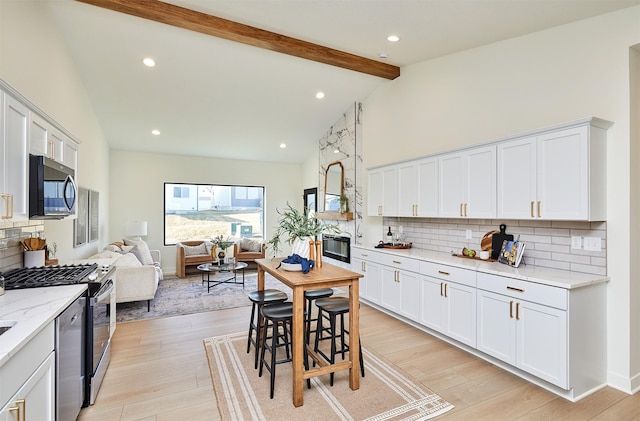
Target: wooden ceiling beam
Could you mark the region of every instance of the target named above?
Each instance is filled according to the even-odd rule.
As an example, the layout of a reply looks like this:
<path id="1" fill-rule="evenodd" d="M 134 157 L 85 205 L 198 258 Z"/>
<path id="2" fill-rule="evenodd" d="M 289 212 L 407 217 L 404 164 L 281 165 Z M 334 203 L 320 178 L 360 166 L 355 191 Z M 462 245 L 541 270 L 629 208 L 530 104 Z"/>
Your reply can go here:
<path id="1" fill-rule="evenodd" d="M 400 68 L 395 66 L 297 39 L 196 11 L 156 0 L 76 0 L 84 3 L 193 31 L 269 50 L 351 70 L 392 80 L 400 76 Z"/>

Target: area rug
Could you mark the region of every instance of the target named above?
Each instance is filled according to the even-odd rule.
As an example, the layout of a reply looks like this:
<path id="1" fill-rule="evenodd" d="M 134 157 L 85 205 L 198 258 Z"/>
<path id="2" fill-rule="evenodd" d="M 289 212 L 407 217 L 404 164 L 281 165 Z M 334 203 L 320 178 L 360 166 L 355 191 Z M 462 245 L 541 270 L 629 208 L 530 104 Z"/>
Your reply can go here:
<path id="1" fill-rule="evenodd" d="M 212 286 L 208 293 L 206 283 L 202 283 L 202 275 L 198 274 L 184 278 L 170 277 L 160 281 L 155 297 L 151 302 L 150 311 L 147 311 L 147 300 L 141 301 L 117 304 L 116 311 L 116 319 L 118 323 L 172 316 L 198 313 L 208 311 L 247 306 L 251 304 L 247 297 L 248 293 L 257 289 L 257 272 L 253 271 L 245 273 L 245 285 L 227 283 Z M 291 290 L 269 274 L 265 274 L 265 288 L 277 288 L 291 295 Z M 217 274 L 210 279 L 229 279 L 229 274 Z M 242 274 L 238 273 L 238 280 L 242 279 Z"/>
<path id="2" fill-rule="evenodd" d="M 277 365 L 274 399 L 269 398 L 269 374 L 265 369 L 262 377 L 258 377 L 258 370 L 254 369 L 254 350 L 246 352 L 247 332 L 209 338 L 203 340 L 221 420 L 309 420 L 313 419 L 332 420 L 427 420 L 449 411 L 454 406 L 420 384 L 396 366 L 363 346 L 365 377 L 360 379 L 360 390 L 354 391 L 348 387 L 348 370 L 335 373 L 334 387 L 329 386 L 329 375 L 313 378 L 310 389 L 304 388 L 304 405 L 295 408 L 292 401 L 291 363 Z"/>

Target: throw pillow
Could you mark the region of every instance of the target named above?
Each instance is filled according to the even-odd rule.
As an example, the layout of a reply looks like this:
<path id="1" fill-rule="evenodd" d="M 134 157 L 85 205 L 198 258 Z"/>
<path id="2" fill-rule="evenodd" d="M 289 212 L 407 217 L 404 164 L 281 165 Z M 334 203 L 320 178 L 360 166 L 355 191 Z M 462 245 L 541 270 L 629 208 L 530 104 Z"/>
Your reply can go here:
<path id="1" fill-rule="evenodd" d="M 186 245 L 184 246 L 185 256 L 202 255 L 206 255 L 207 251 L 206 247 L 204 243 L 201 244 L 196 246 L 188 246 Z"/>
<path id="2" fill-rule="evenodd" d="M 210 241 L 205 241 L 204 244 L 206 248 L 206 254 L 210 255 L 212 252 L 213 243 Z"/>
<path id="3" fill-rule="evenodd" d="M 134 254 L 130 253 L 123 255 L 120 258 L 113 262 L 113 266 L 126 267 L 137 267 L 142 266 L 141 262 L 138 259 Z"/>
<path id="4" fill-rule="evenodd" d="M 135 246 L 127 246 L 123 245 L 120 249 L 115 251 L 121 254 L 126 254 L 131 253 Z"/>
<path id="5" fill-rule="evenodd" d="M 135 240 L 125 239 L 124 242 L 126 246 L 135 246 L 131 251 L 138 259 L 143 265 L 153 265 L 153 259 L 149 250 L 147 243 L 143 240 Z"/>
<path id="6" fill-rule="evenodd" d="M 241 241 L 240 246 L 241 250 L 244 250 L 252 252 L 261 252 L 262 247 L 261 243 L 250 239 L 244 238 Z"/>
<path id="7" fill-rule="evenodd" d="M 108 244 L 110 245 L 105 246 L 103 250 L 105 251 L 116 252 L 122 252 L 122 249 L 118 246 L 114 244 Z"/>

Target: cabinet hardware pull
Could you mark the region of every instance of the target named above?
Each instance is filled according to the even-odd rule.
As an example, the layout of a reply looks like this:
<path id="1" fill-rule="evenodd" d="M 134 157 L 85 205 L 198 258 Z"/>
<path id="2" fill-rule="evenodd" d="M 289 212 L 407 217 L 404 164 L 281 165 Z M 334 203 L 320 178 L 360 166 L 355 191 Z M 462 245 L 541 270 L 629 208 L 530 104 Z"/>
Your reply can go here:
<path id="1" fill-rule="evenodd" d="M 15 401 L 16 405 L 17 405 L 22 408 L 19 411 L 20 416 L 20 420 L 23 421 L 26 419 L 26 404 L 25 399 L 20 399 Z"/>
<path id="2" fill-rule="evenodd" d="M 443 296 L 444 296 L 443 290 L 443 286 L 444 284 L 442 281 L 440 284 L 440 295 Z"/>
<path id="3" fill-rule="evenodd" d="M 450 275 L 450 273 L 445 271 L 439 270 L 438 273 L 445 275 Z"/>
<path id="4" fill-rule="evenodd" d="M 13 194 L 3 193 L 0 196 L 1 198 L 5 199 L 5 213 L 2 215 L 1 219 L 9 219 L 13 218 Z"/>
<path id="5" fill-rule="evenodd" d="M 535 218 L 534 209 L 534 201 L 531 201 L 530 210 L 532 219 L 533 218 Z"/>
<path id="6" fill-rule="evenodd" d="M 513 300 L 511 300 L 510 303 L 510 318 L 513 318 Z"/>
<path id="7" fill-rule="evenodd" d="M 361 262 L 361 268 L 363 272 L 366 272 L 366 262 L 362 261 L 364 262 Z"/>
<path id="8" fill-rule="evenodd" d="M 378 207 L 378 215 L 381 215 L 382 213 L 382 207 L 380 204 Z"/>
<path id="9" fill-rule="evenodd" d="M 465 217 L 469 216 L 467 214 L 467 208 L 468 204 L 466 202 L 464 205 L 464 215 Z"/>
<path id="10" fill-rule="evenodd" d="M 538 201 L 537 204 L 537 209 L 538 217 L 541 217 L 541 201 Z"/>
<path id="11" fill-rule="evenodd" d="M 20 416 L 20 410 L 18 406 L 12 406 L 8 408 L 8 411 L 11 413 L 15 413 L 14 418 L 17 421 L 19 421 L 21 417 Z"/>
<path id="12" fill-rule="evenodd" d="M 516 320 L 520 320 L 519 313 L 519 309 L 520 303 L 518 303 L 520 302 L 516 303 Z"/>
<path id="13" fill-rule="evenodd" d="M 463 203 L 460 203 L 460 216 L 463 216 Z"/>
<path id="14" fill-rule="evenodd" d="M 509 290 L 510 290 L 514 291 L 523 293 L 526 291 L 523 289 L 509 286 L 505 287 Z"/>
<path id="15" fill-rule="evenodd" d="M 400 272 L 396 270 L 395 272 L 395 276 L 396 282 L 398 282 L 399 284 L 400 280 Z"/>
<path id="16" fill-rule="evenodd" d="M 448 294 L 447 289 L 448 284 L 445 283 L 444 286 L 444 297 L 447 298 L 448 298 Z"/>
<path id="17" fill-rule="evenodd" d="M 368 257 L 368 254 L 364 253 L 361 253 L 361 256 L 366 257 Z"/>
<path id="18" fill-rule="evenodd" d="M 393 263 L 400 264 L 403 262 L 399 261 L 393 260 Z"/>

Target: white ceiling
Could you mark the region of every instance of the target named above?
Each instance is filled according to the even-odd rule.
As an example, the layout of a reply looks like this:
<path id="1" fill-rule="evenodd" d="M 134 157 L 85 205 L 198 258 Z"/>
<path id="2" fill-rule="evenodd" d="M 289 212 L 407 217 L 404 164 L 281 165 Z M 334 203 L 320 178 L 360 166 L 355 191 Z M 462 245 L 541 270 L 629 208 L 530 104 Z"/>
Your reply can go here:
<path id="1" fill-rule="evenodd" d="M 216 38 L 69 0 L 49 0 L 55 16 L 111 148 L 125 150 L 296 163 L 303 161 L 330 127 L 353 102 L 363 100 L 377 87 L 390 81 L 379 78 Z M 387 53 L 389 64 L 403 66 L 639 4 L 639 0 L 171 0 L 173 4 L 376 60 L 381 52 Z M 148 56 L 157 60 L 156 68 L 142 66 L 142 59 Z M 385 39 L 391 32 L 400 35 L 401 42 L 392 44 Z M 326 93 L 324 100 L 317 100 L 314 95 L 319 89 Z M 152 136 L 151 129 L 161 130 L 161 136 Z M 280 143 L 287 143 L 287 149 L 279 149 Z"/>

